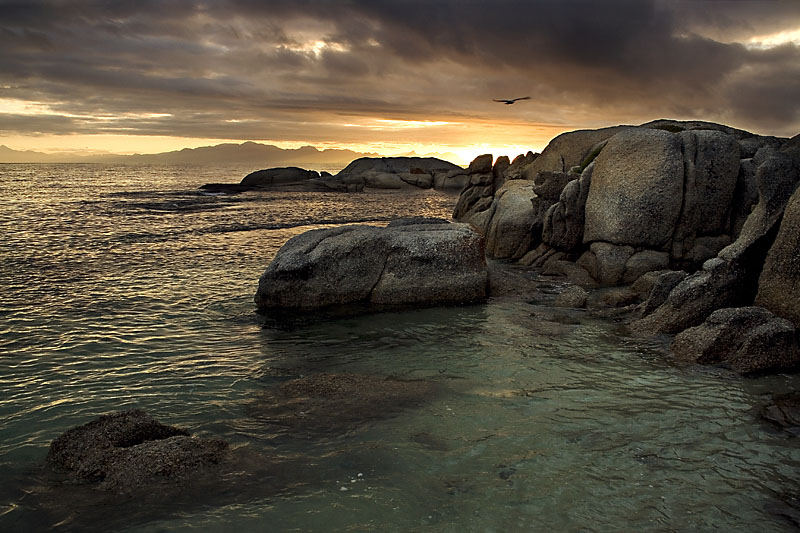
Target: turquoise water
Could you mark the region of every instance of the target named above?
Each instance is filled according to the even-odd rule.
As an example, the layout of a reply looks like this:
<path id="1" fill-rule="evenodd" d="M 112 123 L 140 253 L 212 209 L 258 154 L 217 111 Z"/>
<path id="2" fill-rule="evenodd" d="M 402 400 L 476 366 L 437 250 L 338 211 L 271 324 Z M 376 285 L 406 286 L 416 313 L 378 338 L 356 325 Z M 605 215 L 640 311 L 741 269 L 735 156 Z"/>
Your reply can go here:
<path id="1" fill-rule="evenodd" d="M 675 367 L 665 355 L 665 339 L 645 340 L 628 337 L 618 324 L 576 313 L 556 318 L 546 307 L 512 298 L 498 298 L 478 306 L 410 311 L 310 323 L 292 331 L 264 328 L 251 303 L 259 275 L 286 239 L 308 229 L 356 221 L 380 224 L 398 215 L 448 216 L 456 198 L 434 192 L 341 194 L 301 193 L 249 193 L 236 196 L 203 196 L 195 188 L 205 182 L 234 182 L 251 169 L 196 167 L 121 167 L 90 165 L 0 165 L 0 230 L 3 236 L 0 258 L 0 476 L 0 531 L 36 531 L 44 528 L 147 531 L 350 530 L 429 531 L 790 530 L 793 525 L 780 515 L 781 502 L 798 493 L 798 439 L 758 422 L 756 411 L 771 392 L 798 388 L 798 377 L 785 375 L 746 380 L 712 369 Z M 65 430 L 109 411 L 141 407 L 165 423 L 181 425 L 202 436 L 217 436 L 259 456 L 292 457 L 280 484 L 250 482 L 218 494 L 200 494 L 165 502 L 107 501 L 50 507 L 37 485 L 49 442 Z M 264 396 L 285 379 L 319 372 L 346 372 L 435 381 L 440 393 L 421 405 L 340 433 L 297 435 L 263 421 Z"/>

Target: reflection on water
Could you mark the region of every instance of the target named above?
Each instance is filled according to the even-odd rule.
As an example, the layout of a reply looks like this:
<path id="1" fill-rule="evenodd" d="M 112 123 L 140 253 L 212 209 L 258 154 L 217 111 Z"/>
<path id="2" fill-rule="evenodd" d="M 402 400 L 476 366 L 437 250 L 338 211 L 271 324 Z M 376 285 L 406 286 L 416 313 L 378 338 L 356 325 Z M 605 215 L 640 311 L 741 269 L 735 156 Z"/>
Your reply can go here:
<path id="1" fill-rule="evenodd" d="M 390 313 L 308 323 L 290 330 L 263 329 L 251 303 L 258 277 L 280 246 L 294 234 L 326 224 L 384 220 L 403 215 L 447 216 L 456 198 L 435 193 L 397 194 L 248 193 L 236 196 L 202 196 L 194 188 L 205 182 L 236 180 L 248 170 L 210 168 L 1 165 L 0 187 L 5 203 L 0 210 L 2 299 L 0 303 L 0 460 L 0 529 L 34 531 L 64 519 L 67 506 L 77 510 L 63 527 L 146 531 L 299 529 L 316 530 L 362 529 L 469 531 L 534 530 L 783 530 L 792 524 L 773 512 L 798 492 L 797 469 L 800 456 L 796 439 L 757 422 L 754 410 L 771 391 L 798 387 L 797 378 L 786 375 L 747 381 L 716 370 L 672 367 L 664 354 L 664 340 L 628 339 L 616 324 L 579 314 L 554 316 L 535 304 L 504 298 L 483 305 Z M 103 413 L 127 407 L 141 407 L 166 423 L 185 426 L 198 435 L 224 437 L 245 455 L 279 463 L 268 483 L 245 479 L 217 493 L 208 490 L 146 505 L 71 492 L 75 505 L 50 506 L 37 481 L 49 442 L 63 431 Z M 434 382 L 439 390 L 431 400 L 356 425 L 311 435 L 279 428 L 260 415 L 282 382 L 323 372 L 367 375 Z"/>

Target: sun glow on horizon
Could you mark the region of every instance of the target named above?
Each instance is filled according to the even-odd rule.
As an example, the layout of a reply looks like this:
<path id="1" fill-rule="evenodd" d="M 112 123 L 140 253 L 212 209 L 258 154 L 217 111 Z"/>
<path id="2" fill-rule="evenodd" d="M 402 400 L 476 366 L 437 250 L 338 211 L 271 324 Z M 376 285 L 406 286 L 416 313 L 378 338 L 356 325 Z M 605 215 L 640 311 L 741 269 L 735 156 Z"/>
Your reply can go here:
<path id="1" fill-rule="evenodd" d="M 749 48 L 765 49 L 772 48 L 790 43 L 800 47 L 800 28 L 795 28 L 797 29 L 783 31 L 772 34 L 756 36 L 749 39 L 745 45 Z"/>

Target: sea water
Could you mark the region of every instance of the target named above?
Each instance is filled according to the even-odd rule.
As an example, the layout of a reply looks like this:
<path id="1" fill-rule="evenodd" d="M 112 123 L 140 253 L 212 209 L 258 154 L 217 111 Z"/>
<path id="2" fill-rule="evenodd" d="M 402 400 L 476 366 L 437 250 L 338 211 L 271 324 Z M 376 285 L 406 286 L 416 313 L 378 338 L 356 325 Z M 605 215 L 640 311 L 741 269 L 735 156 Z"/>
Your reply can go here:
<path id="1" fill-rule="evenodd" d="M 197 186 L 207 182 L 235 182 L 253 168 L 172 166 L 0 165 L 0 506 L 0 530 L 272 531 L 521 531 L 700 530 L 759 531 L 792 529 L 790 504 L 800 492 L 798 438 L 759 422 L 756 410 L 775 392 L 796 389 L 800 380 L 787 374 L 747 380 L 716 369 L 674 366 L 668 357 L 667 340 L 633 338 L 618 323 L 575 312 L 568 320 L 552 321 L 542 305 L 516 298 L 495 298 L 482 305 L 427 309 L 313 321 L 288 330 L 267 328 L 252 304 L 258 278 L 285 240 L 306 230 L 354 222 L 381 225 L 398 216 L 449 216 L 457 198 L 433 191 L 342 193 L 263 192 L 228 195 L 203 195 Z M 292 457 L 304 466 L 294 479 L 290 471 L 280 487 L 254 485 L 145 505 L 135 499 L 49 508 L 38 483 L 49 443 L 61 433 L 107 412 L 140 407 L 164 423 L 185 427 L 198 436 L 223 438 L 236 447 L 264 456 Z M 322 372 L 340 372 L 433 381 L 440 391 L 432 400 L 338 433 L 296 438 L 258 418 L 258 399 L 287 379 Z"/>

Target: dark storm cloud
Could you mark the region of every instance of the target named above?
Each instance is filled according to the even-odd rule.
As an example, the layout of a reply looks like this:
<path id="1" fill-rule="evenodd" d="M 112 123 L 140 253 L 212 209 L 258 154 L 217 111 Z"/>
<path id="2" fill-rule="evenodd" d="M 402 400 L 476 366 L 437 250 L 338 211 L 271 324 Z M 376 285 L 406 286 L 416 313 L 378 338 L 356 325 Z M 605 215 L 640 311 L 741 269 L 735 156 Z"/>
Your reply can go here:
<path id="1" fill-rule="evenodd" d="M 673 2 L 664 0 L 452 1 L 196 1 L 138 2 L 0 2 L 0 98 L 28 99 L 50 104 L 55 113 L 70 115 L 129 115 L 115 124 L 83 118 L 53 119 L 52 131 L 121 131 L 146 134 L 241 138 L 306 138 L 299 123 L 306 122 L 307 131 L 337 133 L 322 122 L 325 116 L 353 114 L 398 119 L 489 118 L 499 110 L 488 101 L 493 97 L 532 94 L 535 100 L 520 109 L 530 121 L 549 121 L 551 112 L 568 118 L 574 106 L 586 121 L 597 123 L 680 115 L 729 122 L 739 126 L 791 135 L 800 127 L 799 71 L 800 49 L 792 44 L 765 51 L 742 46 L 747 37 L 800 28 L 800 2 L 756 1 Z M 0 114 L 0 130 L 7 132 L 45 131 L 47 116 L 24 119 Z M 170 119 L 134 118 L 135 113 L 171 113 Z"/>

